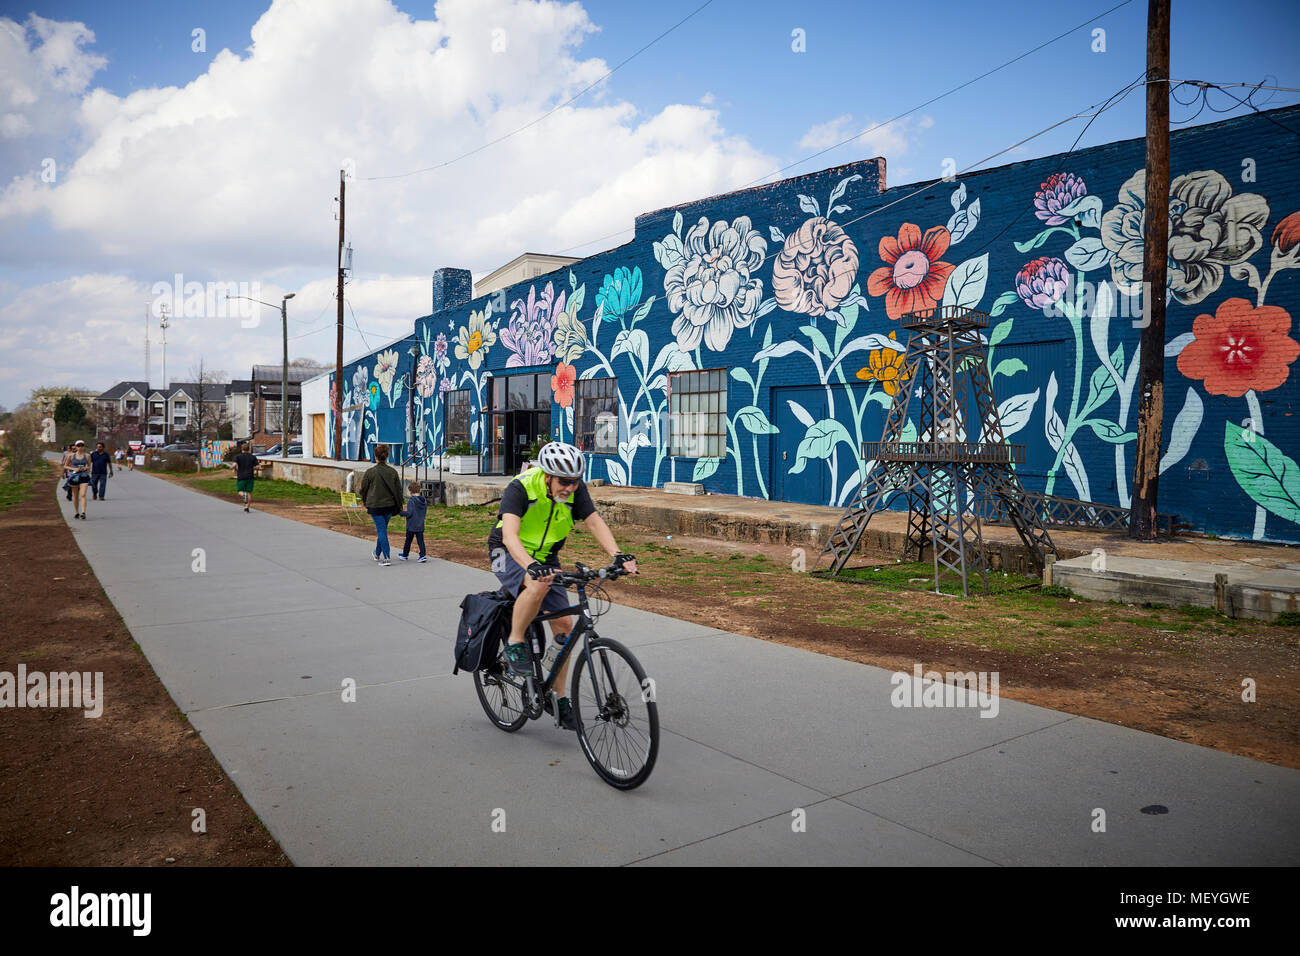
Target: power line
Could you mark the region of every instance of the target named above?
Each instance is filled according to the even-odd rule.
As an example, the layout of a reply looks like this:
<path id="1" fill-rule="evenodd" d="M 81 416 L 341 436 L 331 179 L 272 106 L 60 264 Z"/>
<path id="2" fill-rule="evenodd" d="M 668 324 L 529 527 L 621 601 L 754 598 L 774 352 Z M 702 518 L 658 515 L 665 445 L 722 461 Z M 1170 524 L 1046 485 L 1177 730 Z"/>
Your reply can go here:
<path id="1" fill-rule="evenodd" d="M 864 130 L 840 142 L 798 160 L 737 188 L 741 189 L 763 182 L 770 177 L 789 170 L 819 156 L 831 151 L 910 115 L 1021 60 L 1126 5 L 1133 0 L 1121 0 L 1123 1 L 1084 22 L 993 68 L 890 119 Z"/>
<path id="2" fill-rule="evenodd" d="M 567 100 L 526 124 L 514 130 L 451 159 L 437 164 L 403 173 L 368 177 L 362 177 L 367 181 L 401 178 L 449 166 L 510 138 L 542 122 L 555 113 L 571 104 L 591 90 L 605 81 L 615 72 L 712 4 L 713 0 L 706 0 L 700 6 L 626 58 L 602 76 Z"/>
<path id="3" fill-rule="evenodd" d="M 1132 0 L 1123 1 L 1029 50 L 906 111 L 890 119 L 864 130 L 838 143 L 803 157 L 759 178 L 724 191 L 733 192 L 765 181 L 771 177 L 799 166 L 815 158 L 908 116 L 977 82 L 1029 56 L 1132 2 Z M 630 227 L 560 250 L 561 254 L 623 235 L 635 227 Z"/>

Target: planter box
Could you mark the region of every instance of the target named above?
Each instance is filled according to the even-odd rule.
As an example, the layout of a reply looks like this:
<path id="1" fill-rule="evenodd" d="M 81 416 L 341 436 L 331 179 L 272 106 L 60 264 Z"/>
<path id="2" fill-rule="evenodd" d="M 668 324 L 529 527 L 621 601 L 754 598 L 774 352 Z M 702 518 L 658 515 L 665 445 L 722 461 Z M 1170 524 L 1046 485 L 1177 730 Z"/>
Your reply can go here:
<path id="1" fill-rule="evenodd" d="M 450 465 L 449 471 L 453 474 L 466 475 L 479 473 L 479 460 L 477 456 L 454 456 L 448 456 Z"/>

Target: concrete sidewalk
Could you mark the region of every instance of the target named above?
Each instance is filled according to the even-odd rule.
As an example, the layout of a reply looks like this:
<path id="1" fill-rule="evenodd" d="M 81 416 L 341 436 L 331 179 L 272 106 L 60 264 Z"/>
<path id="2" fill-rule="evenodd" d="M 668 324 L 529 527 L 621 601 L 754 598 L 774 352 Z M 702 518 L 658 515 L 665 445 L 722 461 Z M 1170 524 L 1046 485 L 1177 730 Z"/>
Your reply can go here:
<path id="1" fill-rule="evenodd" d="M 658 765 L 643 788 L 623 794 L 601 783 L 582 756 L 575 737 L 539 720 L 508 736 L 487 723 L 468 675 L 451 676 L 452 646 L 461 596 L 496 585 L 488 572 L 444 562 L 376 567 L 363 540 L 232 506 L 136 471 L 110 479 L 107 501 L 90 503 L 87 521 L 69 522 L 79 545 L 166 687 L 291 859 L 299 865 L 556 864 L 1294 865 L 1300 861 L 1300 773 L 1127 729 L 1003 699 L 992 720 L 975 709 L 894 708 L 888 672 L 615 605 L 598 630 L 631 646 L 657 684 L 663 733 Z M 349 677 L 358 683 L 356 703 L 343 703 L 340 685 Z M 1105 811 L 1105 832 L 1092 832 L 1097 809 Z M 115 714 L 112 687 L 105 687 L 106 715 Z M 795 809 L 806 810 L 806 830 L 797 833 Z"/>

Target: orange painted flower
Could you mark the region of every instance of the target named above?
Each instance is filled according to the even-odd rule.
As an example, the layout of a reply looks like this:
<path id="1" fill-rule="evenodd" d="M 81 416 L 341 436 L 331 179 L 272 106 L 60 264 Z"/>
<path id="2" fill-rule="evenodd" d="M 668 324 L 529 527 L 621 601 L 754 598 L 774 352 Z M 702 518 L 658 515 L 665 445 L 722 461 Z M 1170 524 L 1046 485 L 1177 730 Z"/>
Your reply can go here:
<path id="1" fill-rule="evenodd" d="M 556 368 L 556 374 L 551 377 L 551 386 L 557 403 L 563 407 L 569 407 L 573 402 L 576 371 L 574 367 L 561 362 Z"/>
<path id="2" fill-rule="evenodd" d="M 1274 267 L 1293 268 L 1300 263 L 1300 212 L 1294 212 L 1279 222 L 1272 235 Z"/>
<path id="3" fill-rule="evenodd" d="M 905 353 L 894 349 L 885 348 L 870 351 L 868 366 L 857 371 L 857 378 L 866 381 L 879 381 L 887 395 L 894 396 L 900 387 L 904 387 L 909 377 L 905 365 Z M 891 332 L 889 338 L 896 339 L 896 334 Z"/>
<path id="4" fill-rule="evenodd" d="M 1284 309 L 1274 306 L 1252 307 L 1246 299 L 1230 298 L 1221 304 L 1213 317 L 1203 314 L 1195 319 L 1193 327 L 1194 340 L 1179 354 L 1177 365 L 1180 372 L 1189 379 L 1203 380 L 1207 393 L 1236 397 L 1242 396 L 1249 390 L 1260 392 L 1275 389 L 1284 383 L 1289 375 L 1289 366 L 1300 354 L 1300 345 L 1289 336 L 1291 318 Z"/>
<path id="5" fill-rule="evenodd" d="M 896 320 L 905 314 L 931 309 L 939 302 L 947 281 L 956 266 L 939 260 L 949 247 L 951 235 L 946 227 L 936 226 L 922 234 L 919 227 L 911 223 L 903 223 L 896 238 L 884 235 L 879 242 L 879 256 L 887 265 L 876 269 L 869 278 L 867 288 L 872 296 L 885 296 L 887 316 Z"/>

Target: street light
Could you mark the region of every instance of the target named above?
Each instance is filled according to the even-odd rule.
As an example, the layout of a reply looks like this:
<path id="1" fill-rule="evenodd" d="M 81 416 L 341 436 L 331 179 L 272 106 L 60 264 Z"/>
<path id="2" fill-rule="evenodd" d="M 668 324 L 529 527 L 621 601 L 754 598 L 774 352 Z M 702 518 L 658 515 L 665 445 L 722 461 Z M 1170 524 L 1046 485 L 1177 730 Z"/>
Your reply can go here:
<path id="1" fill-rule="evenodd" d="M 288 293 L 283 296 L 281 305 L 283 346 L 281 412 L 282 437 L 281 448 L 281 457 L 286 460 L 289 442 L 287 392 L 287 368 L 288 364 L 287 351 L 287 300 L 295 297 L 296 293 Z M 273 308 L 273 304 L 264 302 L 247 296 L 233 296 L 227 295 L 226 299 L 246 299 Z"/>

